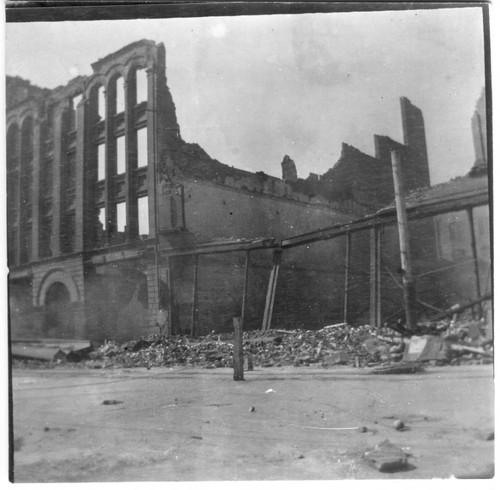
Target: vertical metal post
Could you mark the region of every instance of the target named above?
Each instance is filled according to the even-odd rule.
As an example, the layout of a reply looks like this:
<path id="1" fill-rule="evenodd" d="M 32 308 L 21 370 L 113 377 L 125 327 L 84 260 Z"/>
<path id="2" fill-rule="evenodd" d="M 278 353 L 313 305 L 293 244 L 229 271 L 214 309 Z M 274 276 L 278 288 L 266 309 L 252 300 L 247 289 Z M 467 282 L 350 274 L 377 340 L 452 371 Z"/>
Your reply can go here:
<path id="1" fill-rule="evenodd" d="M 348 322 L 348 312 L 349 290 L 349 286 L 351 254 L 351 234 L 349 231 L 346 235 L 345 267 L 344 288 L 344 298 L 343 317 L 343 321 L 346 325 Z"/>
<path id="2" fill-rule="evenodd" d="M 193 285 L 192 298 L 192 304 L 191 327 L 191 336 L 194 337 L 196 332 L 197 315 L 198 303 L 198 273 L 199 257 L 197 253 L 194 257 Z"/>
<path id="3" fill-rule="evenodd" d="M 402 275 L 403 279 L 404 295 L 406 318 L 406 326 L 409 331 L 414 331 L 416 326 L 416 291 L 411 264 L 409 238 L 408 223 L 405 202 L 405 196 L 401 166 L 400 155 L 397 150 L 391 150 L 391 158 L 393 174 L 399 238 Z"/>
<path id="4" fill-rule="evenodd" d="M 245 314 L 247 298 L 248 282 L 249 273 L 250 257 L 250 252 L 248 249 L 246 252 L 245 262 L 244 283 L 242 300 L 241 315 L 241 327 L 243 331 L 245 324 Z"/>
<path id="5" fill-rule="evenodd" d="M 467 212 L 470 232 L 471 240 L 471 248 L 473 256 L 474 264 L 475 278 L 476 292 L 476 296 L 478 299 L 481 295 L 480 277 L 478 259 L 477 246 L 475 234 L 474 221 L 473 212 L 473 208 L 467 208 Z M 481 314 L 481 304 L 478 305 L 480 316 Z"/>

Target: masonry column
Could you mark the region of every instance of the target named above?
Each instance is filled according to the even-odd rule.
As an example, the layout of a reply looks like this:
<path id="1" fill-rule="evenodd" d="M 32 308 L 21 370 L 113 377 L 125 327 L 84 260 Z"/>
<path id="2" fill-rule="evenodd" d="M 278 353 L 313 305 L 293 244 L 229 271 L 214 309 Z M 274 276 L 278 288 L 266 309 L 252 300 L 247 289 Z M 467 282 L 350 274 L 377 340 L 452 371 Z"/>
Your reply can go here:
<path id="1" fill-rule="evenodd" d="M 117 92 L 116 81 L 108 82 L 106 93 L 105 141 L 105 177 L 104 192 L 106 229 L 105 232 L 105 246 L 109 245 L 112 235 L 115 231 L 116 213 L 116 208 L 111 201 L 113 197 L 112 180 L 113 175 L 115 155 L 114 121 L 116 113 L 116 104 Z"/>
<path id="2" fill-rule="evenodd" d="M 41 152 L 42 144 L 41 140 L 42 134 L 40 121 L 37 116 L 34 120 L 33 149 L 32 172 L 33 184 L 32 193 L 33 191 L 32 204 L 32 244 L 31 261 L 37 261 L 39 257 L 39 236 L 40 226 L 39 222 L 40 216 L 40 172 Z"/>
<path id="3" fill-rule="evenodd" d="M 147 75 L 148 85 L 147 116 L 148 152 L 148 180 L 149 214 L 149 238 L 155 237 L 158 227 L 158 216 L 157 207 L 158 201 L 157 154 L 156 150 L 157 136 L 157 117 L 156 90 L 157 76 L 155 68 L 148 68 L 146 71 Z"/>
<path id="4" fill-rule="evenodd" d="M 64 108 L 60 106 L 54 116 L 54 146 L 53 169 L 53 187 L 52 210 L 52 224 L 51 243 L 52 257 L 56 257 L 60 255 L 60 243 L 61 221 L 61 168 L 63 148 L 63 114 Z"/>
<path id="5" fill-rule="evenodd" d="M 85 171 L 84 171 L 86 156 L 86 141 L 85 134 L 86 108 L 88 104 L 84 93 L 82 99 L 76 109 L 76 140 L 75 183 L 75 236 L 74 249 L 76 252 L 84 250 L 84 207 L 91 204 L 84 202 L 84 189 Z"/>
<path id="6" fill-rule="evenodd" d="M 125 143 L 126 163 L 125 184 L 126 206 L 126 241 L 132 240 L 138 236 L 138 216 L 137 201 L 133 175 L 137 167 L 137 148 L 134 124 L 134 116 L 133 112 L 136 98 L 135 96 L 136 84 L 134 79 L 130 79 L 125 82 Z"/>

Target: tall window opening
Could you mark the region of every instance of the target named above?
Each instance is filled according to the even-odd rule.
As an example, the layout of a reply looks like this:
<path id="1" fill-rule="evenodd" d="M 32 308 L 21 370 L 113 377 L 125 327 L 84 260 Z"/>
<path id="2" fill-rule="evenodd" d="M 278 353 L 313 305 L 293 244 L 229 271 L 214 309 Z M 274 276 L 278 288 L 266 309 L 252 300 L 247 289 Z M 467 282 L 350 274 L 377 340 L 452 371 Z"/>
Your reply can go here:
<path id="1" fill-rule="evenodd" d="M 142 102 L 147 101 L 148 97 L 148 91 L 147 74 L 145 69 L 141 69 L 136 71 L 136 104 L 140 104 Z"/>
<path id="2" fill-rule="evenodd" d="M 99 144 L 97 150 L 97 159 L 98 181 L 104 180 L 105 179 L 106 161 L 105 148 L 105 144 L 103 143 L 104 144 Z"/>
<path id="3" fill-rule="evenodd" d="M 139 234 L 140 236 L 149 235 L 149 226 L 148 197 L 146 196 L 138 199 L 138 218 Z"/>
<path id="4" fill-rule="evenodd" d="M 119 202 L 116 207 L 116 214 L 117 212 L 116 221 L 116 231 L 120 233 L 125 232 L 126 228 L 126 203 L 124 202 Z"/>
<path id="5" fill-rule="evenodd" d="M 116 114 L 118 114 L 125 111 L 125 92 L 124 81 L 123 77 L 119 77 L 116 81 L 116 104 L 115 108 L 116 110 Z"/>
<path id="6" fill-rule="evenodd" d="M 148 141 L 147 127 L 137 130 L 137 168 L 148 166 L 148 144 L 147 139 Z"/>
<path id="7" fill-rule="evenodd" d="M 126 169 L 126 157 L 125 140 L 125 136 L 121 136 L 116 139 L 116 173 L 119 175 L 125 173 Z"/>
<path id="8" fill-rule="evenodd" d="M 70 122 L 70 129 L 75 130 L 77 129 L 77 108 L 82 99 L 82 96 L 83 95 L 79 94 L 71 98 L 71 106 L 70 111 L 71 109 Z"/>
<path id="9" fill-rule="evenodd" d="M 105 119 L 105 94 L 104 87 L 100 86 L 97 91 L 97 112 L 99 119 Z"/>

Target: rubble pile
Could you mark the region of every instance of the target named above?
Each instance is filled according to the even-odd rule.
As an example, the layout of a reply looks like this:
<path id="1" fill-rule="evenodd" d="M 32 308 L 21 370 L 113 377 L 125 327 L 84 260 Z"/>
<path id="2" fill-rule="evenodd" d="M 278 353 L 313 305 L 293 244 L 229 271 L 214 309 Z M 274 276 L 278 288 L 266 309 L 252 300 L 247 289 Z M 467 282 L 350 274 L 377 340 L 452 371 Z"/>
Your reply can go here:
<path id="1" fill-rule="evenodd" d="M 316 331 L 310 330 L 271 330 L 267 332 L 255 331 L 244 332 L 244 351 L 246 360 L 250 357 L 253 365 L 258 367 L 301 366 L 316 365 L 326 367 L 339 364 L 347 364 L 359 367 L 387 365 L 405 360 L 431 360 L 444 364 L 460 364 L 466 362 L 491 362 L 493 351 L 493 342 L 485 337 L 483 322 L 474 320 L 458 322 L 454 319 L 419 325 L 419 335 L 410 337 L 388 326 L 378 329 L 365 325 L 354 327 L 344 324 L 328 326 Z M 212 334 L 202 337 L 174 336 L 170 337 L 156 336 L 120 345 L 113 342 L 107 343 L 90 354 L 90 359 L 84 362 L 90 367 L 149 367 L 179 365 L 190 365 L 208 368 L 233 367 L 233 346 L 231 334 L 216 335 Z M 421 342 L 425 340 L 435 348 L 425 351 L 431 353 L 420 358 L 406 359 L 413 341 Z M 434 355 L 436 342 L 440 346 L 439 355 Z"/>
<path id="2" fill-rule="evenodd" d="M 378 329 L 365 325 L 355 327 L 345 324 L 327 326 L 319 330 L 277 330 L 244 332 L 243 339 L 244 356 L 247 364 L 258 367 L 305 366 L 312 365 L 326 367 L 343 364 L 358 367 L 374 367 L 377 373 L 393 372 L 384 368 L 399 364 L 429 361 L 436 364 L 492 363 L 493 357 L 493 341 L 484 320 L 467 319 L 458 321 L 454 318 L 433 323 L 419 324 L 418 331 L 413 333 L 405 332 L 400 325 L 387 325 Z M 60 364 L 69 361 L 74 365 L 83 365 L 90 368 L 139 367 L 150 367 L 181 365 L 209 368 L 233 367 L 233 334 L 212 334 L 203 337 L 175 336 L 168 337 L 158 335 L 122 344 L 108 342 L 94 349 L 72 350 L 62 359 L 56 356 L 48 364 Z M 48 363 L 25 356 L 24 365 L 33 367 Z"/>

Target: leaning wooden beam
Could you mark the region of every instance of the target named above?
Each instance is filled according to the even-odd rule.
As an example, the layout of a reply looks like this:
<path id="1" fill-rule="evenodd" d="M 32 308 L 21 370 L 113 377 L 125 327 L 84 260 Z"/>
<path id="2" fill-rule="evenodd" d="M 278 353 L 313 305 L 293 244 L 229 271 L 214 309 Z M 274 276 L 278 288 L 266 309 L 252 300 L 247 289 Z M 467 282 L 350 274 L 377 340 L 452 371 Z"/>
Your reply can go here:
<path id="1" fill-rule="evenodd" d="M 273 268 L 271 272 L 270 277 L 267 294 L 263 320 L 262 327 L 262 331 L 266 331 L 270 329 L 275 297 L 277 283 L 281 261 L 282 253 L 281 249 L 276 249 L 273 254 Z"/>
<path id="2" fill-rule="evenodd" d="M 471 241 L 471 247 L 473 258 L 475 278 L 476 294 L 477 298 L 481 296 L 480 275 L 479 269 L 477 248 L 474 223 L 473 210 L 472 208 L 468 208 L 467 211 L 469 226 Z M 481 304 L 479 304 L 479 313 L 481 317 Z"/>
<path id="3" fill-rule="evenodd" d="M 410 255 L 410 248 L 408 224 L 405 201 L 400 155 L 397 150 L 391 150 L 391 159 L 394 182 L 395 198 L 400 247 L 401 267 L 403 271 L 403 277 L 404 295 L 406 318 L 406 326 L 408 330 L 414 331 L 416 327 L 416 290 L 412 270 Z"/>
<path id="4" fill-rule="evenodd" d="M 431 318 L 430 320 L 434 321 L 442 319 L 454 314 L 459 313 L 475 305 L 492 299 L 491 293 L 482 296 L 476 299 L 465 304 L 455 308 L 451 308 Z"/>
<path id="5" fill-rule="evenodd" d="M 357 232 L 369 229 L 377 225 L 388 225 L 393 224 L 397 221 L 395 208 L 388 208 L 350 223 L 339 224 L 326 228 L 282 240 L 281 245 L 283 249 L 304 245 L 318 241 L 331 239 L 336 237 L 345 235 L 348 232 Z M 408 221 L 420 219 L 462 210 L 472 207 L 487 205 L 489 201 L 487 182 L 484 185 L 464 196 L 448 196 L 441 199 L 437 199 L 430 203 L 414 204 L 408 207 L 407 212 Z"/>

